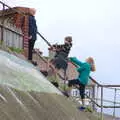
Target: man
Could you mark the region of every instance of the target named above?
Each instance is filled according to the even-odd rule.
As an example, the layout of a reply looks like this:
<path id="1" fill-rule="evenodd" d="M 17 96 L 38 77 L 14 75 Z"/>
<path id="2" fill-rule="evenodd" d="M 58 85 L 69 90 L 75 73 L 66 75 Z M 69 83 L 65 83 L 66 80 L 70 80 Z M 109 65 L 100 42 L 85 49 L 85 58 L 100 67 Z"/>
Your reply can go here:
<path id="1" fill-rule="evenodd" d="M 36 39 L 37 39 L 37 27 L 35 18 L 34 14 L 35 16 L 36 10 L 34 8 L 30 8 L 29 22 L 29 47 L 28 60 L 32 61 L 32 53 Z"/>

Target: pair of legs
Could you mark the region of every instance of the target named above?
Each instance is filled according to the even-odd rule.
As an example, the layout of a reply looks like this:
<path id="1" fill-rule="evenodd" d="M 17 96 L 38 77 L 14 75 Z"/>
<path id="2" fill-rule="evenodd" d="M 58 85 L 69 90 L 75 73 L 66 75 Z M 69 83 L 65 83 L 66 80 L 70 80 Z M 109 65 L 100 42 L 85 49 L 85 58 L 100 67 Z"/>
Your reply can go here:
<path id="1" fill-rule="evenodd" d="M 33 51 L 34 46 L 35 42 L 35 40 L 30 39 L 29 42 L 29 48 L 28 55 L 28 59 L 33 65 L 37 66 L 37 62 L 36 61 L 32 61 Z"/>
<path id="2" fill-rule="evenodd" d="M 57 79 L 57 75 L 58 71 L 62 69 L 63 71 L 63 77 L 61 76 L 59 76 L 63 78 L 61 79 L 64 79 L 64 85 L 66 81 L 67 77 L 66 76 L 67 65 L 68 67 L 67 60 L 66 62 L 63 58 L 62 60 L 60 56 L 60 58 L 58 57 L 56 57 L 50 61 L 50 65 L 52 65 L 52 69 L 51 67 L 48 71 L 41 71 L 41 73 L 45 76 L 50 76 L 55 75 Z M 56 82 L 53 82 L 51 83 L 57 87 L 59 87 L 59 83 L 58 86 Z M 64 86 L 64 90 L 65 89 L 65 85 Z"/>
<path id="3" fill-rule="evenodd" d="M 85 103 L 85 85 L 82 84 L 79 80 L 80 79 L 72 79 L 74 80 L 69 80 L 68 83 L 68 87 L 70 88 L 69 91 L 71 90 L 72 86 L 77 86 L 75 85 L 79 86 L 77 87 L 79 90 L 81 98 L 82 104 L 84 107 Z"/>
<path id="4" fill-rule="evenodd" d="M 30 39 L 29 42 L 29 51 L 28 56 L 28 60 L 32 61 L 32 52 L 34 47 L 35 41 L 36 40 Z"/>

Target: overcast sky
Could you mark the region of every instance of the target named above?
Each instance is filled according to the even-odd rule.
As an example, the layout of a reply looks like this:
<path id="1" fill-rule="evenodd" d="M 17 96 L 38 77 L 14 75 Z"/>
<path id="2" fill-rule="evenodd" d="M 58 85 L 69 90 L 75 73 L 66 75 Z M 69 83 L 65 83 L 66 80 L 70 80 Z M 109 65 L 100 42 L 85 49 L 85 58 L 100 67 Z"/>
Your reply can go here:
<path id="1" fill-rule="evenodd" d="M 86 57 L 90 56 L 94 57 L 96 63 L 96 67 L 97 71 L 91 75 L 97 80 L 102 83 L 115 84 L 120 84 L 120 49 L 120 0 L 2 0 L 10 6 L 18 6 L 33 7 L 37 9 L 36 18 L 39 31 L 43 34 L 43 36 L 49 40 L 49 42 L 54 43 L 63 43 L 64 37 L 70 34 L 73 38 L 73 47 L 70 53 L 70 56 L 75 56 L 79 58 L 83 62 Z M 39 36 L 35 46 L 35 47 L 39 48 L 43 51 L 46 56 L 47 54 L 47 45 L 46 45 Z"/>

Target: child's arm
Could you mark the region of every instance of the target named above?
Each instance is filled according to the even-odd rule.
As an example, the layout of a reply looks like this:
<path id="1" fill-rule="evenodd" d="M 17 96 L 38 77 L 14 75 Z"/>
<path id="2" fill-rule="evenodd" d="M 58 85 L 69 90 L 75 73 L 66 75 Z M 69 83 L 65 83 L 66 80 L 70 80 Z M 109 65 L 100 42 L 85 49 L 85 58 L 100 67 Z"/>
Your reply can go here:
<path id="1" fill-rule="evenodd" d="M 80 65 L 84 64 L 75 57 L 71 57 L 70 60 L 70 61 L 79 66 L 82 66 Z"/>
<path id="2" fill-rule="evenodd" d="M 77 70 L 80 74 L 81 71 L 85 70 L 85 67 L 83 66 L 78 68 L 77 69 Z"/>

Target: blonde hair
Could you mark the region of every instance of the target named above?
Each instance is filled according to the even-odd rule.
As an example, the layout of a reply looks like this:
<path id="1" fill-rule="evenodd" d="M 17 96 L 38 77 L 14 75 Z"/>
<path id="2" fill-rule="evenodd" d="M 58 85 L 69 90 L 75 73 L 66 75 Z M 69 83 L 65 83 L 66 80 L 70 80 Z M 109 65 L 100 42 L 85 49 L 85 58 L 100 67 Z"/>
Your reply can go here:
<path id="1" fill-rule="evenodd" d="M 90 63 L 91 67 L 91 71 L 94 71 L 92 72 L 96 71 L 95 63 L 93 58 L 92 57 L 88 57 L 86 60 L 86 62 Z"/>

